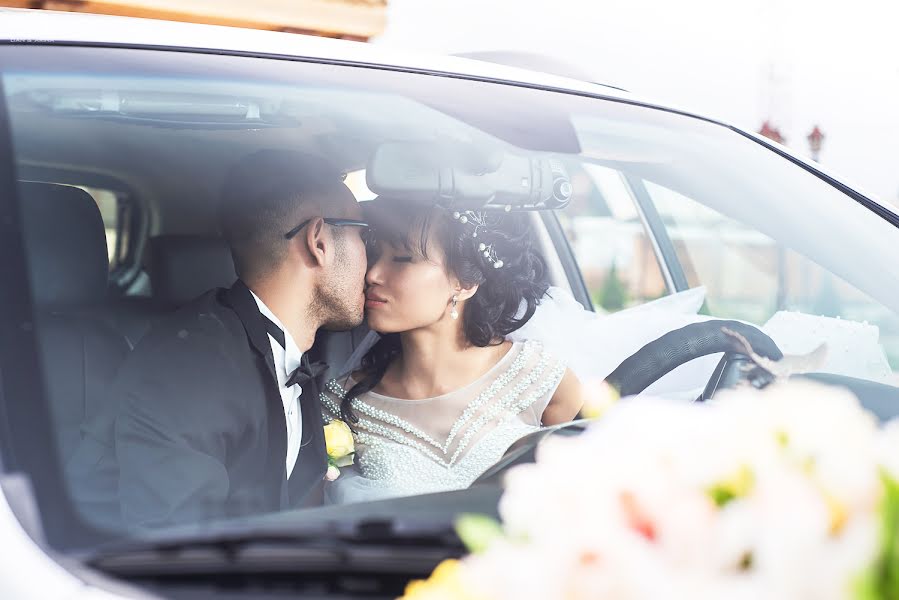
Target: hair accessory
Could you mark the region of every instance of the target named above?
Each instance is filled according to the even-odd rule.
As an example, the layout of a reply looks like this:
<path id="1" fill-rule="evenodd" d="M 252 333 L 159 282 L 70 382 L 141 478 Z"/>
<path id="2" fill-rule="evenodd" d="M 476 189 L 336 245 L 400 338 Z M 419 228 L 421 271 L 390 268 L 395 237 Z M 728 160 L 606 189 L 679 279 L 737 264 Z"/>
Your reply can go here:
<path id="1" fill-rule="evenodd" d="M 483 234 L 490 231 L 486 222 L 486 213 L 471 211 L 466 211 L 462 212 L 456 211 L 452 213 L 453 219 L 463 225 L 467 225 L 473 229 L 472 234 L 472 238 L 478 238 L 479 233 Z M 493 243 L 481 242 L 478 246 L 478 250 L 483 256 L 487 262 L 497 269 L 503 267 L 504 262 L 497 257 Z"/>

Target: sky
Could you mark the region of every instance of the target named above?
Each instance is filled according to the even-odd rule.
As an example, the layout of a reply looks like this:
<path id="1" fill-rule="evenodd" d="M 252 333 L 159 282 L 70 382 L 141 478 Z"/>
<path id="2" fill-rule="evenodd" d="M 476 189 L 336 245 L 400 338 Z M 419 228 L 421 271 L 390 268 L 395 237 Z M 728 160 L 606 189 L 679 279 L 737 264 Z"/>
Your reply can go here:
<path id="1" fill-rule="evenodd" d="M 895 0 L 780 0 L 552 0 L 389 0 L 387 28 L 375 43 L 440 54 L 484 50 L 516 50 L 541 53 L 568 62 L 598 81 L 622 87 L 644 97 L 665 102 L 757 131 L 767 119 L 785 135 L 787 145 L 801 154 L 810 154 L 806 137 L 816 124 L 826 135 L 820 157 L 821 162 L 865 193 L 899 206 L 899 1 Z"/>

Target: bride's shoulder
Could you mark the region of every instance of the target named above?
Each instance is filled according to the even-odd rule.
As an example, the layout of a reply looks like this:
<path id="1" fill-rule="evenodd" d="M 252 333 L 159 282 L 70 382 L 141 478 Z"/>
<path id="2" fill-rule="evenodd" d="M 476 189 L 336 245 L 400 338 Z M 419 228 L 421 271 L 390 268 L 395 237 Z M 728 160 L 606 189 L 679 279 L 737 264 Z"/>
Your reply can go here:
<path id="1" fill-rule="evenodd" d="M 540 366 L 565 366 L 562 360 L 540 340 L 532 339 L 525 339 L 527 340 L 516 341 L 514 346 L 517 346 L 518 353 L 516 357 L 519 367 L 528 367 L 532 368 Z"/>
<path id="2" fill-rule="evenodd" d="M 332 378 L 326 382 L 321 391 L 321 396 L 328 395 L 335 396 L 341 398 L 345 395 L 349 387 L 345 387 L 345 379 Z"/>
<path id="3" fill-rule="evenodd" d="M 319 397 L 322 409 L 323 416 L 328 423 L 332 420 L 341 418 L 341 413 L 340 406 L 352 385 L 347 377 L 329 379 L 320 391 Z"/>
<path id="4" fill-rule="evenodd" d="M 526 339 L 514 342 L 513 348 L 517 347 L 520 354 L 537 358 L 542 356 L 551 354 L 547 349 L 545 345 L 542 341 L 535 339 Z"/>

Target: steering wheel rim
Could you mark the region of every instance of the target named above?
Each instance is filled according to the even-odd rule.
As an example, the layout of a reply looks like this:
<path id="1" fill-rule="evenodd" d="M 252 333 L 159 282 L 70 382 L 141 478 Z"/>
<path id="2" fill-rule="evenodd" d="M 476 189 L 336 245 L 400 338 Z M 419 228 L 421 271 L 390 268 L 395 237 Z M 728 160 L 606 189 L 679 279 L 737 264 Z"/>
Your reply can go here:
<path id="1" fill-rule="evenodd" d="M 783 359 L 783 353 L 769 336 L 754 326 L 742 322 L 729 320 L 711 320 L 692 324 L 667 333 L 647 344 L 620 364 L 607 378 L 607 382 L 614 386 L 622 397 L 639 394 L 652 384 L 675 368 L 687 362 L 710 354 L 725 353 L 725 359 L 745 354 L 746 349 L 737 338 L 725 333 L 725 329 L 738 333 L 749 343 L 756 354 L 774 360 Z"/>

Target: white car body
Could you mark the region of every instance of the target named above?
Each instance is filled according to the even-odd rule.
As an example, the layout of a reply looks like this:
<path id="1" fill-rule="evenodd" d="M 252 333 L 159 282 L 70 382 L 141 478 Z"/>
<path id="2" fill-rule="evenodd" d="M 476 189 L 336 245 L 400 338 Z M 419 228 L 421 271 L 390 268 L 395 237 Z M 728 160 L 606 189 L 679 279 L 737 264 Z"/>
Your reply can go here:
<path id="1" fill-rule="evenodd" d="M 18 9 L 0 9 L 0 45 L 77 45 L 169 49 L 188 51 L 266 56 L 317 62 L 362 65 L 385 69 L 422 72 L 554 90 L 576 94 L 615 99 L 687 114 L 694 114 L 679 108 L 648 101 L 618 89 L 593 83 L 463 58 L 402 52 L 368 44 L 282 33 L 183 23 L 72 13 Z M 146 593 L 85 572 L 83 567 L 68 564 L 39 542 L 39 535 L 29 535 L 0 489 L 0 537 L 5 560 L 0 563 L 0 598 L 51 598 L 78 599 L 147 597 Z M 816 164 L 750 132 L 732 127 L 838 183 L 842 181 Z M 894 212 L 888 206 L 871 199 L 885 211 Z M 844 183 L 846 188 L 859 189 Z"/>

